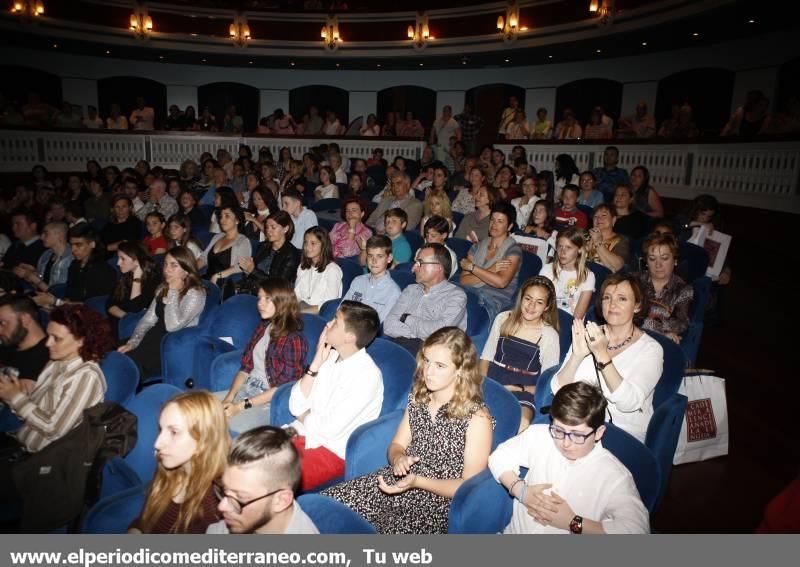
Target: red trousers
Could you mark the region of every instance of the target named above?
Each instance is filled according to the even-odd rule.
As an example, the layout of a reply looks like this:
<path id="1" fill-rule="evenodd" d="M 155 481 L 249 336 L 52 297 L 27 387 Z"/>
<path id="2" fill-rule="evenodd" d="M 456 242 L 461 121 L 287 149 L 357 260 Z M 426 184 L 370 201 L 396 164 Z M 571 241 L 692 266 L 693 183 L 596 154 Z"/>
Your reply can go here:
<path id="1" fill-rule="evenodd" d="M 305 492 L 336 478 L 344 475 L 345 467 L 345 462 L 334 453 L 322 446 L 311 449 L 305 449 L 305 437 L 297 436 L 292 440 L 301 457 L 301 488 Z"/>

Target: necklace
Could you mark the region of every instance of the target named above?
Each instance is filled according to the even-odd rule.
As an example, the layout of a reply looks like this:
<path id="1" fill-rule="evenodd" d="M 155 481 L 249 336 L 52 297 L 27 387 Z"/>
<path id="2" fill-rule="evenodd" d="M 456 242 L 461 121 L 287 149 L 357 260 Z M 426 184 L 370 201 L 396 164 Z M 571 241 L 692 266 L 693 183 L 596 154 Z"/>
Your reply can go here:
<path id="1" fill-rule="evenodd" d="M 608 345 L 607 348 L 608 351 L 615 351 L 620 349 L 627 345 L 632 339 L 634 332 L 633 330 L 630 335 L 622 342 L 616 345 Z"/>

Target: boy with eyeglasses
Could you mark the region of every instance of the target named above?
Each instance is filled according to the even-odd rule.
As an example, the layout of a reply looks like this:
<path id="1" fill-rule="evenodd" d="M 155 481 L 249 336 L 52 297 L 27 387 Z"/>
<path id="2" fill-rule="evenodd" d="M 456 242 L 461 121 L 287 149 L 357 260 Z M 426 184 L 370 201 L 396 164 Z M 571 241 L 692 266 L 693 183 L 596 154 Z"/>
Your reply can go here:
<path id="1" fill-rule="evenodd" d="M 641 500 L 631 473 L 613 454 L 602 446 L 601 440 L 606 429 L 604 424 L 607 402 L 598 388 L 586 383 L 573 383 L 560 389 L 554 398 L 550 410 L 551 423 L 531 425 L 519 435 L 501 444 L 489 457 L 489 467 L 495 479 L 505 487 L 514 498 L 512 518 L 503 533 L 571 533 L 576 534 L 649 533 L 649 515 Z M 527 467 L 529 471 L 524 479 L 519 478 L 520 467 Z"/>

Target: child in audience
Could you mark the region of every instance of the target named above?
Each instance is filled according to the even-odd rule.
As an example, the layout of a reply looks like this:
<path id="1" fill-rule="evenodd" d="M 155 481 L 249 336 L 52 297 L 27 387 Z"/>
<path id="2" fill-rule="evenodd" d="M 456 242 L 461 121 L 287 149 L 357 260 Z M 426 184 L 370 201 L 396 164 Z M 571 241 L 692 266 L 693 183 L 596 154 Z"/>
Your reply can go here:
<path id="1" fill-rule="evenodd" d="M 173 533 L 205 533 L 208 526 L 219 520 L 213 484 L 224 473 L 230 441 L 230 437 L 221 404 L 207 391 L 190 391 L 178 395 L 164 405 L 159 418 L 159 434 L 155 443 L 155 452 L 158 463 L 141 514 L 129 527 L 128 533 L 162 534 Z"/>
<path id="2" fill-rule="evenodd" d="M 544 265 L 540 273 L 552 281 L 556 290 L 557 306 L 573 315 L 575 319 L 583 319 L 588 309 L 595 286 L 595 277 L 592 271 L 587 268 L 586 237 L 584 231 L 576 227 L 571 227 L 559 232 L 556 241 L 556 257 L 553 262 Z"/>
<path id="3" fill-rule="evenodd" d="M 301 310 L 306 313 L 318 313 L 321 305 L 329 300 L 341 297 L 342 287 L 342 269 L 335 263 L 333 255 L 333 248 L 327 232 L 323 227 L 315 226 L 307 230 L 304 237 L 303 251 L 294 289 L 300 304 Z"/>
<path id="4" fill-rule="evenodd" d="M 568 184 L 563 187 L 561 198 L 561 206 L 556 208 L 555 213 L 556 226 L 559 230 L 573 226 L 577 226 L 584 229 L 588 228 L 588 217 L 584 212 L 577 209 L 577 204 L 580 191 L 577 185 L 572 184 Z"/>
<path id="5" fill-rule="evenodd" d="M 481 391 L 483 376 L 478 367 L 477 351 L 468 336 L 457 327 L 445 327 L 431 334 L 426 340 L 417 356 L 415 380 L 406 411 L 388 450 L 389 465 L 375 472 L 325 490 L 323 494 L 339 500 L 367 519 L 379 533 L 399 533 L 410 534 L 447 533 L 449 506 L 454 495 L 463 482 L 484 469 L 491 449 L 494 421 L 483 401 Z"/>
<path id="6" fill-rule="evenodd" d="M 190 234 L 192 226 L 190 217 L 182 213 L 175 213 L 169 219 L 167 225 L 167 233 L 169 237 L 169 247 L 182 246 L 188 249 L 192 254 L 196 261 L 203 253 L 203 248 L 200 242 Z"/>
<path id="7" fill-rule="evenodd" d="M 164 233 L 164 229 L 166 225 L 166 221 L 163 215 L 157 212 L 151 212 L 146 215 L 145 220 L 146 229 L 149 234 L 142 240 L 145 246 L 151 256 L 165 254 L 168 248 L 168 242 Z"/>
<path id="8" fill-rule="evenodd" d="M 269 278 L 261 282 L 258 292 L 258 309 L 262 322 L 256 329 L 242 356 L 240 369 L 235 376 L 228 391 L 214 393 L 220 399 L 231 430 L 238 434 L 270 422 L 270 403 L 276 388 L 283 384 L 295 381 L 300 378 L 306 359 L 308 344 L 302 332 L 303 323 L 297 298 L 290 283 L 280 278 Z"/>
<path id="9" fill-rule="evenodd" d="M 369 273 L 356 277 L 345 294 L 344 299 L 363 303 L 372 307 L 377 311 L 381 323 L 391 310 L 402 292 L 387 270 L 392 263 L 392 242 L 387 235 L 377 235 L 371 237 L 366 241 L 364 255 L 367 268 Z"/>
<path id="10" fill-rule="evenodd" d="M 385 234 L 392 240 L 392 252 L 394 265 L 405 263 L 411 261 L 412 257 L 412 253 L 410 245 L 404 234 L 408 221 L 408 215 L 403 209 L 397 208 L 392 208 L 384 213 L 384 220 Z"/>
<path id="11" fill-rule="evenodd" d="M 550 424 L 535 424 L 517 436 L 501 444 L 489 457 L 489 467 L 494 478 L 506 488 L 514 499 L 512 519 L 503 532 L 508 534 L 561 533 L 584 534 L 649 533 L 649 515 L 641 500 L 631 473 L 612 453 L 603 447 L 601 440 L 606 430 L 604 423 L 607 401 L 595 386 L 584 383 L 574 383 L 561 388 L 554 398 L 550 410 Z M 529 469 L 524 479 L 519 477 L 521 466 Z"/>
<path id="12" fill-rule="evenodd" d="M 451 248 L 447 246 L 446 241 L 448 238 L 448 231 L 451 222 L 441 216 L 433 215 L 425 222 L 424 229 L 425 244 L 429 244 L 433 243 L 440 244 L 445 247 L 451 256 L 451 270 L 448 279 L 452 277 L 456 273 L 458 266 L 457 255 Z M 415 259 L 419 256 L 420 250 L 415 254 Z"/>
<path id="13" fill-rule="evenodd" d="M 424 229 L 426 221 L 433 216 L 439 216 L 447 219 L 450 225 L 448 236 L 452 236 L 455 229 L 455 224 L 451 210 L 451 204 L 446 192 L 432 188 L 430 188 L 426 194 L 423 206 L 423 217 L 420 226 L 420 231 L 424 238 Z"/>
<path id="14" fill-rule="evenodd" d="M 315 200 L 317 201 L 330 198 L 339 198 L 339 191 L 336 182 L 335 173 L 332 167 L 326 165 L 319 168 L 320 184 L 314 191 Z"/>
<path id="15" fill-rule="evenodd" d="M 550 280 L 543 276 L 534 276 L 523 283 L 520 293 L 512 310 L 501 312 L 495 319 L 481 356 L 480 366 L 482 374 L 499 382 L 516 396 L 522 408 L 520 431 L 524 430 L 530 423 L 534 415 L 534 395 L 538 378 L 542 370 L 558 365 L 560 358 L 559 327 L 555 288 Z"/>

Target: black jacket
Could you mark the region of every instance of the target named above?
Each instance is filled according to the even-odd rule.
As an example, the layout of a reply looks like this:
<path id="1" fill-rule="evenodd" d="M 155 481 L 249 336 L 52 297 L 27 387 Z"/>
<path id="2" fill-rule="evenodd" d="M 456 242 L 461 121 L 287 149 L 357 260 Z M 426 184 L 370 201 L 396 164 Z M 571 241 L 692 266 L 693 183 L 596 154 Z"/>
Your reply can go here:
<path id="1" fill-rule="evenodd" d="M 247 277 L 254 280 L 258 283 L 268 278 L 282 278 L 294 284 L 301 257 L 301 252 L 290 243 L 287 239 L 283 246 L 276 251 L 268 272 L 268 274 L 257 268 Z M 260 245 L 253 258 L 255 265 L 264 260 L 272 251 L 272 245 L 267 241 Z"/>

